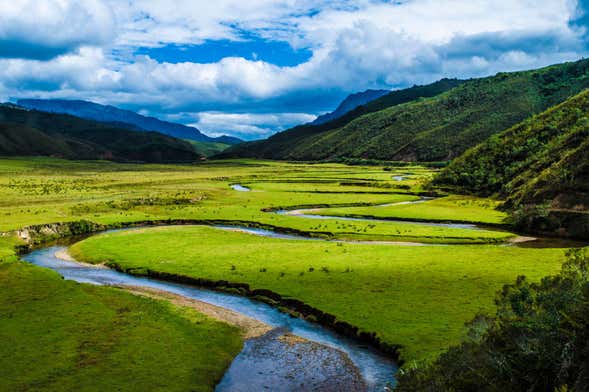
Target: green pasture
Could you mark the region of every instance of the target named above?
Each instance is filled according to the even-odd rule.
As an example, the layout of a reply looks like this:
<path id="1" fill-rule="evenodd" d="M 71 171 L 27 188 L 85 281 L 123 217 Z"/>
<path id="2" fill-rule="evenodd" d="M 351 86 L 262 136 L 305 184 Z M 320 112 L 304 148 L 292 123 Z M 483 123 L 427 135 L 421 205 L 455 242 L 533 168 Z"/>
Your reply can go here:
<path id="1" fill-rule="evenodd" d="M 526 249 L 504 246 L 414 246 L 374 245 L 317 241 L 271 239 L 202 226 L 186 226 L 143 229 L 98 235 L 74 245 L 70 250 L 75 258 L 86 262 L 111 264 L 140 273 L 146 269 L 208 279 L 247 283 L 254 288 L 268 289 L 285 296 L 299 299 L 367 331 L 376 333 L 390 343 L 403 344 L 402 357 L 409 360 L 433 357 L 461 339 L 464 324 L 478 312 L 493 309 L 493 299 L 496 291 L 522 274 L 534 280 L 558 271 L 564 258 L 563 249 Z"/>

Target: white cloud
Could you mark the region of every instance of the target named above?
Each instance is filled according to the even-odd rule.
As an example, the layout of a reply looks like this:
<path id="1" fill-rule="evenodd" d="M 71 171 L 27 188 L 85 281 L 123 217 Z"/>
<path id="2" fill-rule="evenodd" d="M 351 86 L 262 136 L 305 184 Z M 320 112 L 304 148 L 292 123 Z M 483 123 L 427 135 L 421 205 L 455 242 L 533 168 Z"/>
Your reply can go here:
<path id="1" fill-rule="evenodd" d="M 109 7 L 100 0 L 13 0 L 0 2 L 0 57 L 17 57 L 47 59 L 75 50 L 84 45 L 102 45 L 109 44 L 114 37 L 115 26 L 114 17 Z"/>
<path id="2" fill-rule="evenodd" d="M 183 111 L 201 111 L 197 125 L 214 132 L 226 130 L 262 135 L 296 121 L 309 121 L 310 116 L 298 119 L 292 116 L 292 102 L 303 102 L 319 91 L 356 91 L 368 88 L 391 88 L 432 81 L 444 76 L 471 77 L 502 71 L 537 67 L 566 60 L 574 60 L 587 53 L 583 38 L 584 30 L 569 24 L 579 13 L 576 2 L 569 0 L 551 0 L 542 4 L 529 0 L 414 0 L 398 3 L 370 0 L 347 1 L 275 0 L 244 1 L 240 0 L 193 1 L 145 0 L 84 0 L 80 2 L 65 0 L 16 0 L 8 4 L 0 3 L 0 58 L 2 45 L 20 39 L 24 49 L 55 51 L 57 56 L 22 56 L 30 59 L 0 59 L 0 96 L 7 98 L 25 96 L 79 98 L 120 105 L 144 106 L 157 115 L 153 107 L 162 106 L 162 112 Z M 146 56 L 132 56 L 135 47 L 196 43 L 212 39 L 240 40 L 242 31 L 274 40 L 286 40 L 296 47 L 308 47 L 314 53 L 309 61 L 293 67 L 283 67 L 265 62 L 232 57 L 208 64 L 159 62 Z M 262 115 L 230 113 L 252 111 L 252 105 L 264 106 L 271 102 L 279 113 L 275 119 Z M 312 113 L 323 111 L 326 107 L 317 107 Z M 113 49 L 122 55 L 112 56 Z"/>
<path id="3" fill-rule="evenodd" d="M 243 136 L 259 138 L 268 136 L 280 129 L 292 126 L 297 124 L 306 123 L 314 120 L 316 116 L 303 113 L 234 113 L 212 112 L 200 112 L 202 113 L 183 114 L 184 117 L 188 116 L 198 119 L 192 125 L 213 136 L 217 136 L 229 133 Z"/>

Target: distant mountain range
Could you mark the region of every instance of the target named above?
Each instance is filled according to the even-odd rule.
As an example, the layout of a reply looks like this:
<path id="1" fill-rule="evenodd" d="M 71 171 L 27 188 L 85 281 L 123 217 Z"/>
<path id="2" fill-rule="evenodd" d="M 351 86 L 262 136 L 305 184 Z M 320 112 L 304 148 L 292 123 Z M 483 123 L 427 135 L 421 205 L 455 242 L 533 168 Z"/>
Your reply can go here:
<path id="1" fill-rule="evenodd" d="M 198 161 L 201 157 L 189 142 L 153 131 L 137 131 L 111 123 L 98 122 L 68 115 L 26 109 L 12 104 L 2 104 L 0 108 L 0 155 L 9 156 L 51 156 L 70 159 L 102 159 L 126 162 L 174 163 Z"/>
<path id="2" fill-rule="evenodd" d="M 44 99 L 19 99 L 16 104 L 22 107 L 46 112 L 55 113 L 67 114 L 86 119 L 115 124 L 119 127 L 131 129 L 137 131 L 154 131 L 181 139 L 185 139 L 200 142 L 207 142 L 229 144 L 235 144 L 240 143 L 243 141 L 232 136 L 210 137 L 201 133 L 197 128 L 161 120 L 154 117 L 150 117 L 141 115 L 132 111 L 122 109 L 108 105 L 103 105 L 92 102 L 80 100 Z"/>
<path id="3" fill-rule="evenodd" d="M 443 80 L 429 85 L 394 91 L 355 109 L 339 118 L 320 125 L 303 125 L 277 134 L 265 140 L 240 144 L 224 151 L 220 157 L 248 157 L 293 160 L 317 160 L 362 159 L 416 161 L 447 161 L 459 156 L 468 149 L 484 141 L 489 137 L 557 104 L 589 87 L 589 60 L 584 59 L 576 62 L 560 64 L 536 70 L 498 74 L 494 76 L 463 81 L 453 80 Z"/>
<path id="4" fill-rule="evenodd" d="M 333 112 L 327 113 L 318 117 L 312 122 L 309 124 L 316 125 L 320 125 L 331 121 L 341 117 L 356 108 L 391 92 L 390 90 L 365 90 L 367 91 L 352 94 L 346 97 Z"/>

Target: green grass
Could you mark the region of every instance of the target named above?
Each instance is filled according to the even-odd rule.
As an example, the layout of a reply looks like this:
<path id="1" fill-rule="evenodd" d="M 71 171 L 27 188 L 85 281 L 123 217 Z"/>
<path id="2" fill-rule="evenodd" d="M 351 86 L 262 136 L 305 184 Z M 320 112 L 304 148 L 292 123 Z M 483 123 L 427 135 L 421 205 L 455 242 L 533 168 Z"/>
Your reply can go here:
<path id="1" fill-rule="evenodd" d="M 319 205 L 382 204 L 418 199 L 407 192 L 421 192 L 424 179 L 431 177 L 433 171 L 420 168 L 403 168 L 398 174 L 406 174 L 409 169 L 414 178 L 404 182 L 409 189 L 399 190 L 393 187 L 399 184 L 391 178 L 397 172 L 385 171 L 380 167 L 352 167 L 336 164 L 312 165 L 254 161 L 211 162 L 199 165 L 123 165 L 106 162 L 76 163 L 51 159 L 24 160 L 0 160 L 0 230 L 13 230 L 27 225 L 84 219 L 106 224 L 171 218 L 240 220 L 300 230 L 316 235 L 328 235 L 338 238 L 365 240 L 418 241 L 442 243 L 475 243 L 505 241 L 511 234 L 494 231 L 478 231 L 388 222 L 347 222 L 335 220 L 316 221 L 264 212 L 263 209 Z M 229 187 L 233 183 L 251 184 L 253 192 L 236 192 Z M 361 186 L 341 185 L 342 183 L 365 184 Z M 318 188 L 329 193 L 317 193 Z M 358 189 L 366 193 L 353 193 Z"/>
<path id="2" fill-rule="evenodd" d="M 500 204 L 496 201 L 467 196 L 450 196 L 417 204 L 394 205 L 375 208 L 371 207 L 330 208 L 321 210 L 318 214 L 322 215 L 345 216 L 364 216 L 380 218 L 391 218 L 425 220 L 436 221 L 450 221 L 467 222 L 489 224 L 503 224 L 508 215 L 496 209 Z"/>
<path id="3" fill-rule="evenodd" d="M 460 339 L 463 323 L 479 310 L 491 308 L 495 290 L 521 273 L 536 279 L 559 268 L 562 251 L 523 249 L 496 246 L 464 246 L 410 247 L 275 240 L 199 227 L 191 228 L 146 230 L 91 239 L 75 247 L 82 257 L 97 260 L 109 258 L 130 266 L 148 267 L 187 275 L 251 283 L 304 301 L 368 331 L 377 332 L 386 342 L 404 344 L 403 355 L 407 360 L 432 357 Z M 129 223 L 146 220 L 182 219 L 239 221 L 303 231 L 310 235 L 353 240 L 406 241 L 447 244 L 458 243 L 494 243 L 511 238 L 511 233 L 490 230 L 479 231 L 394 222 L 346 221 L 339 219 L 316 220 L 265 212 L 269 209 L 324 205 L 338 208 L 361 204 L 372 205 L 416 200 L 436 170 L 415 166 L 397 168 L 333 164 L 311 164 L 248 160 L 211 161 L 196 165 L 143 165 L 93 161 L 78 162 L 46 158 L 0 159 L 0 232 L 0 260 L 14 260 L 15 237 L 9 232 L 28 225 L 85 220 L 107 224 Z M 11 368 L 2 386 L 17 382 L 24 386 L 53 374 L 54 389 L 91 379 L 92 370 L 79 370 L 72 361 L 79 356 L 77 343 L 89 330 L 106 339 L 95 344 L 101 346 L 116 333 L 113 304 L 134 301 L 127 318 L 145 316 L 149 326 L 167 331 L 185 342 L 190 340 L 179 324 L 191 325 L 196 335 L 207 322 L 191 324 L 176 314 L 173 318 L 169 305 L 132 297 L 120 291 L 63 282 L 56 275 L 17 263 L 10 267 L 4 262 L 0 291 L 14 317 L 9 330 L 17 347 L 31 347 Z M 450 215 L 468 219 L 499 219 L 492 200 L 449 197 L 430 203 L 437 208 L 409 208 L 394 211 L 407 217 L 435 219 Z M 100 357 L 99 368 L 111 372 L 128 367 L 133 378 L 154 364 L 154 383 L 187 371 L 180 366 L 171 373 L 147 359 L 124 363 L 118 353 Z M 128 322 L 125 336 L 116 335 L 121 350 L 128 356 L 139 343 L 130 336 L 140 336 L 144 354 L 161 349 L 163 342 L 147 332 L 136 332 L 137 325 Z M 71 337 L 72 342 L 55 354 L 48 348 L 35 354 L 32 347 L 44 347 L 43 333 L 37 331 L 34 339 L 24 332 L 36 316 L 48 319 L 53 340 Z M 210 350 L 220 350 L 216 335 L 210 332 L 210 347 L 189 344 L 197 358 Z M 219 373 L 204 371 L 196 360 L 193 380 L 206 376 L 210 383 Z M 24 371 L 38 357 L 40 376 Z M 239 183 L 249 186 L 252 192 L 236 192 L 229 185 Z M 158 318 L 142 306 L 168 310 Z M 226 349 L 225 365 L 234 353 L 232 343 Z M 115 246 L 130 239 L 126 251 Z M 96 385 L 110 389 L 106 378 Z M 372 213 L 380 207 L 347 207 L 364 208 Z M 407 177 L 404 181 L 394 181 L 396 175 Z"/>
<path id="4" fill-rule="evenodd" d="M 3 262 L 0 266 L 0 390 L 32 390 L 55 391 L 73 390 L 92 391 L 120 390 L 131 391 L 159 390 L 174 391 L 212 391 L 235 355 L 241 350 L 240 332 L 235 328 L 208 318 L 198 313 L 174 307 L 168 303 L 131 295 L 121 290 L 81 284 L 62 280 L 56 273 L 20 262 Z"/>
<path id="5" fill-rule="evenodd" d="M 143 268 L 203 278 L 248 283 L 254 288 L 265 288 L 303 301 L 367 331 L 375 332 L 389 343 L 403 344 L 402 356 L 408 360 L 430 358 L 440 353 L 450 345 L 459 342 L 463 331 L 463 324 L 481 310 L 492 310 L 494 294 L 504 284 L 512 282 L 517 275 L 524 274 L 533 280 L 558 271 L 564 257 L 561 249 L 523 249 L 510 247 L 482 246 L 411 247 L 276 240 L 200 226 L 145 229 L 101 235 L 88 239 L 73 246 L 72 254 L 80 260 L 97 263 L 106 261 L 121 265 L 124 269 Z"/>

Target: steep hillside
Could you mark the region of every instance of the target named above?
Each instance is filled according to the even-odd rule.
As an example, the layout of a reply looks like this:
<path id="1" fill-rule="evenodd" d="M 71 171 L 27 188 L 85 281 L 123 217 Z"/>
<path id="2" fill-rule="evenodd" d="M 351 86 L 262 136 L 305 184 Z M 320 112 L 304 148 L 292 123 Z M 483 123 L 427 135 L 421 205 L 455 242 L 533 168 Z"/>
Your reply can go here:
<path id="1" fill-rule="evenodd" d="M 325 133 L 342 127 L 363 115 L 380 111 L 384 109 L 426 97 L 432 97 L 449 90 L 461 84 L 462 81 L 455 79 L 443 79 L 434 83 L 423 86 L 416 86 L 406 89 L 393 91 L 364 105 L 359 106 L 340 117 L 324 124 L 316 125 L 309 124 L 298 126 L 274 135 L 267 140 L 257 141 L 242 144 L 224 151 L 219 157 L 254 157 L 276 159 L 307 159 L 296 157 L 288 151 L 294 146 L 307 143 L 313 136 Z"/>
<path id="2" fill-rule="evenodd" d="M 496 195 L 506 200 L 505 206 L 513 211 L 517 223 L 526 228 L 545 230 L 559 230 L 565 234 L 588 238 L 589 230 L 589 89 L 562 103 L 491 138 L 482 144 L 468 151 L 442 171 L 435 180 L 435 184 L 457 188 L 462 191 L 484 195 Z"/>
<path id="3" fill-rule="evenodd" d="M 0 155 L 7 156 L 27 155 L 54 156 L 72 159 L 106 159 L 120 161 L 159 162 L 191 162 L 199 159 L 199 156 L 188 142 L 155 132 L 138 132 L 104 123 L 97 122 L 66 115 L 26 110 L 0 104 Z"/>
<path id="4" fill-rule="evenodd" d="M 210 157 L 216 154 L 219 154 L 231 146 L 228 144 L 217 142 L 202 142 L 190 140 L 187 140 L 193 147 L 198 154 L 206 157 Z"/>
<path id="5" fill-rule="evenodd" d="M 366 90 L 366 91 L 353 94 L 346 97 L 333 112 L 327 113 L 318 117 L 314 121 L 309 124 L 313 125 L 320 125 L 334 120 L 341 117 L 352 110 L 358 107 L 383 96 L 390 93 L 390 90 Z"/>
<path id="6" fill-rule="evenodd" d="M 561 64 L 537 70 L 509 73 L 501 73 L 491 77 L 469 80 L 450 90 L 426 99 L 408 99 L 388 108 L 353 118 L 355 110 L 337 120 L 339 127 L 334 128 L 325 124 L 319 127 L 300 127 L 280 133 L 264 141 L 244 144 L 228 150 L 224 155 L 303 160 L 319 160 L 345 157 L 390 160 L 423 161 L 439 161 L 452 159 L 496 133 L 506 129 L 529 117 L 561 102 L 589 86 L 589 60 Z M 373 106 L 391 94 L 371 102 Z M 344 124 L 340 123 L 349 120 L 349 115 L 352 120 Z"/>
<path id="7" fill-rule="evenodd" d="M 26 108 L 53 113 L 69 114 L 78 117 L 103 122 L 115 123 L 117 126 L 137 130 L 154 131 L 181 139 L 185 139 L 206 142 L 218 142 L 228 144 L 233 144 L 240 143 L 242 140 L 228 136 L 223 136 L 215 138 L 210 137 L 203 134 L 196 128 L 165 121 L 152 117 L 143 116 L 132 111 L 120 109 L 116 107 L 107 105 L 102 105 L 95 103 L 81 100 L 41 99 L 22 99 L 17 101 L 18 105 Z"/>

